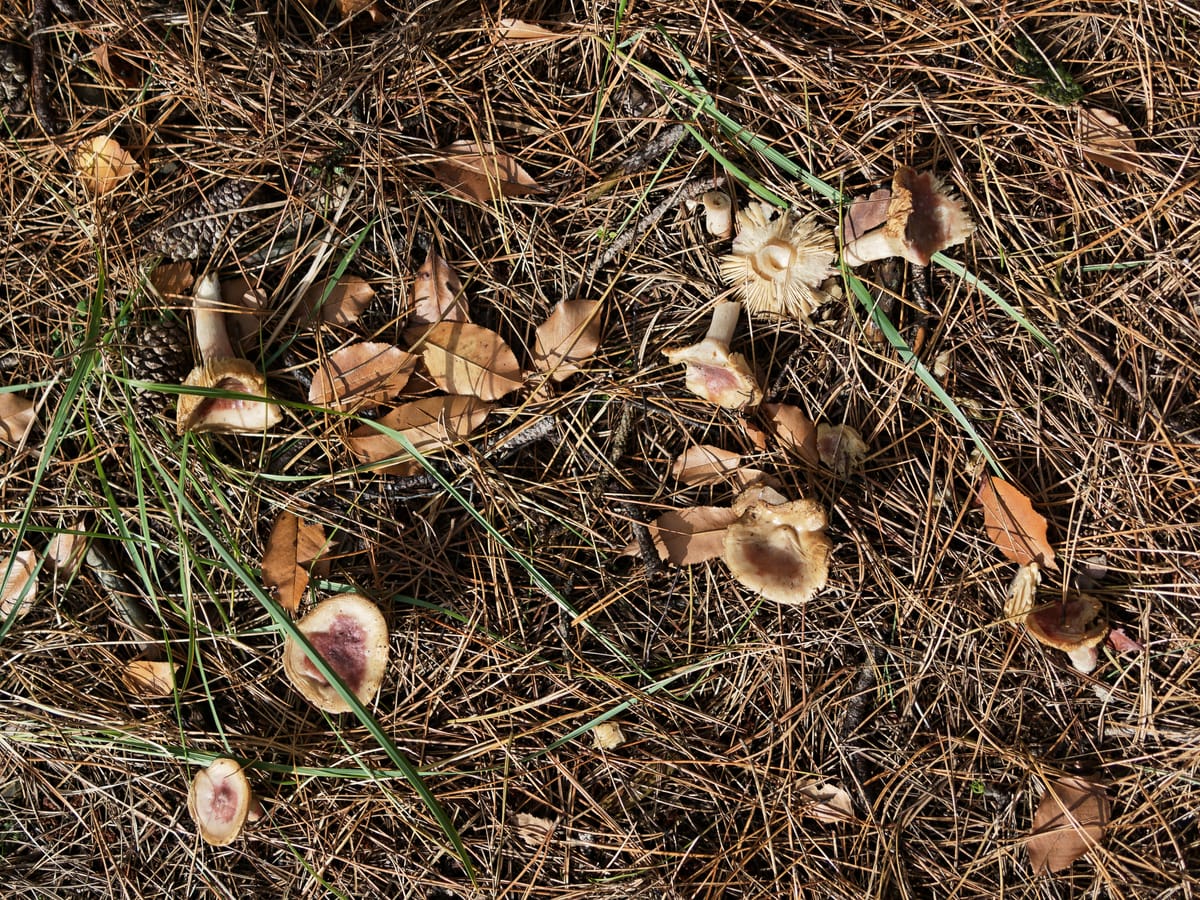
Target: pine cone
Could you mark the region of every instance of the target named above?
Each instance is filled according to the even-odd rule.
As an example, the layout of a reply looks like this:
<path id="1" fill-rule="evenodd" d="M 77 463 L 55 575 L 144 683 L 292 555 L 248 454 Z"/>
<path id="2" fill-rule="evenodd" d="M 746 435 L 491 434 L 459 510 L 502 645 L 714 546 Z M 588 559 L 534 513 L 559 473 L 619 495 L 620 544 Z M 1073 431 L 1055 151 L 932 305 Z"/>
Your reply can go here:
<path id="1" fill-rule="evenodd" d="M 27 107 L 27 96 L 29 76 L 26 55 L 23 49 L 15 44 L 0 40 L 0 111 L 16 114 L 23 113 Z"/>
<path id="2" fill-rule="evenodd" d="M 236 242 L 238 238 L 252 229 L 258 217 L 244 210 L 250 196 L 260 185 L 256 182 L 240 180 L 225 180 L 207 192 L 199 195 L 161 225 L 151 230 L 146 237 L 146 250 L 174 259 L 196 259 L 210 256 L 223 244 Z"/>
<path id="3" fill-rule="evenodd" d="M 130 376 L 135 380 L 164 384 L 180 384 L 192 367 L 192 354 L 188 335 L 181 325 L 172 321 L 162 321 L 141 327 L 126 351 L 126 362 Z M 150 391 L 139 391 L 138 403 L 141 413 L 154 414 L 163 411 L 171 400 L 171 395 Z"/>

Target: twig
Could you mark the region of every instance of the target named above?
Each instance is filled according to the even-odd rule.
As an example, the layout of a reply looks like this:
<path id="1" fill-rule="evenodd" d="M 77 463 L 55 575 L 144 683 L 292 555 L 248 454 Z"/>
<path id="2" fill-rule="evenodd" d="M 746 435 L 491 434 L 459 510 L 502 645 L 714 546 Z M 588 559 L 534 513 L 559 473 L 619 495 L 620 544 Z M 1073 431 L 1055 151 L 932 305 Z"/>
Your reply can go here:
<path id="1" fill-rule="evenodd" d="M 53 110 L 50 100 L 50 71 L 48 63 L 48 29 L 51 0 L 34 0 L 32 20 L 31 49 L 31 66 L 29 88 L 31 103 L 35 115 L 44 131 L 49 134 L 58 134 L 61 129 L 56 115 Z"/>

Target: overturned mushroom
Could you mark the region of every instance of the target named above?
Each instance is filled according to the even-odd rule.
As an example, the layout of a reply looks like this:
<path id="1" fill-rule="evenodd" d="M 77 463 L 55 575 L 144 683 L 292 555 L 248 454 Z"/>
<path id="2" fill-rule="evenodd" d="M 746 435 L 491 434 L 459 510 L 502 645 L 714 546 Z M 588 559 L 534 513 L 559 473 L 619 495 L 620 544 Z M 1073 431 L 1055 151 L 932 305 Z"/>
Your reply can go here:
<path id="1" fill-rule="evenodd" d="M 849 242 L 843 250 L 843 260 L 847 266 L 855 267 L 870 261 L 899 256 L 918 266 L 928 266 L 933 254 L 963 242 L 975 231 L 975 225 L 959 200 L 931 173 L 919 173 L 907 165 L 895 171 L 885 224 Z"/>
<path id="2" fill-rule="evenodd" d="M 378 607 L 362 595 L 348 594 L 323 601 L 297 623 L 297 627 L 321 657 L 362 704 L 370 704 L 381 685 L 389 654 L 387 625 Z M 294 687 L 312 704 L 327 712 L 347 712 L 352 708 L 314 665 L 302 646 L 289 637 L 284 642 L 283 669 Z"/>
<path id="3" fill-rule="evenodd" d="M 283 416 L 279 406 L 270 400 L 265 376 L 248 361 L 237 356 L 229 338 L 219 285 L 215 274 L 209 273 L 197 283 L 194 294 L 194 321 L 200 361 L 183 382 L 184 387 L 209 388 L 263 398 L 256 399 L 180 394 L 177 412 L 177 431 L 181 434 L 188 432 L 261 433 L 279 422 Z"/>
<path id="4" fill-rule="evenodd" d="M 756 485 L 743 492 L 733 504 L 733 512 L 740 517 L 726 528 L 724 543 L 724 558 L 732 574 L 741 584 L 778 603 L 799 604 L 807 602 L 826 585 L 832 543 L 825 533 L 828 520 L 826 510 L 813 499 L 789 501 L 771 487 Z"/>
<path id="5" fill-rule="evenodd" d="M 1065 652 L 1076 670 L 1086 674 L 1094 670 L 1098 663 L 1098 648 L 1106 639 L 1110 630 L 1102 602 L 1090 594 L 1072 593 L 1063 599 L 1038 606 L 1027 614 L 1024 623 L 1028 633 L 1041 643 Z"/>
<path id="6" fill-rule="evenodd" d="M 217 758 L 208 767 L 197 772 L 191 784 L 188 797 L 188 810 L 204 841 L 214 846 L 224 846 L 236 839 L 247 821 L 254 821 L 262 816 L 262 810 L 239 761 L 227 758 Z"/>
<path id="7" fill-rule="evenodd" d="M 734 301 L 721 301 L 714 308 L 713 317 L 705 337 L 700 343 L 682 348 L 669 348 L 663 351 L 670 362 L 685 364 L 685 385 L 690 392 L 722 408 L 738 410 L 758 405 L 762 398 L 762 392 L 746 359 L 742 354 L 730 352 L 729 345 L 740 315 L 740 304 Z"/>

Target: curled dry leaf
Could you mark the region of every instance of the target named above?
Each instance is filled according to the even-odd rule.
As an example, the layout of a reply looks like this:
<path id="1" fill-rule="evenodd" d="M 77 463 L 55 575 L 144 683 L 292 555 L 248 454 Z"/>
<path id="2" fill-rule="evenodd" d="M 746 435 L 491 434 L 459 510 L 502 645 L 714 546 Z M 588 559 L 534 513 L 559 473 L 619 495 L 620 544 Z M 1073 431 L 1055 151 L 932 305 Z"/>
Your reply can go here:
<path id="1" fill-rule="evenodd" d="M 781 446 L 799 456 L 808 465 L 815 467 L 821 459 L 818 449 L 818 432 L 817 427 L 804 411 L 794 405 L 774 403 L 767 403 L 760 407 L 766 417 L 768 424 Z"/>
<path id="2" fill-rule="evenodd" d="M 136 166 L 132 156 L 115 140 L 109 137 L 96 137 L 80 145 L 76 151 L 74 159 L 76 170 L 85 188 L 95 197 L 111 192 L 135 172 Z"/>
<path id="3" fill-rule="evenodd" d="M 868 449 L 859 432 L 854 428 L 845 424 L 833 425 L 822 424 L 817 427 L 816 446 L 820 460 L 840 477 L 846 477 L 852 472 L 862 469 Z"/>
<path id="4" fill-rule="evenodd" d="M 1140 166 L 1140 160 L 1136 150 L 1131 130 L 1116 116 L 1104 110 L 1095 108 L 1083 108 L 1080 113 L 1079 136 L 1083 155 L 1092 162 L 1126 174 L 1137 171 Z"/>
<path id="5" fill-rule="evenodd" d="M 457 141 L 445 149 L 446 158 L 431 165 L 435 178 L 444 185 L 451 194 L 487 203 L 501 197 L 517 197 L 541 191 L 536 182 L 514 158 L 498 150 L 488 142 L 480 145 L 473 141 Z"/>
<path id="6" fill-rule="evenodd" d="M 329 278 L 313 284 L 305 293 L 302 303 L 307 313 L 307 321 L 312 322 L 318 321 L 330 324 L 348 325 L 356 322 L 375 297 L 375 292 L 368 282 L 357 276 L 344 276 L 331 285 Z"/>
<path id="7" fill-rule="evenodd" d="M 616 748 L 625 742 L 625 737 L 619 723 L 610 720 L 597 724 L 592 731 L 594 742 L 597 749 L 611 750 Z"/>
<path id="8" fill-rule="evenodd" d="M 801 808 L 801 813 L 825 823 L 843 823 L 854 818 L 852 802 L 848 792 L 831 784 L 811 784 L 800 787 L 799 791 L 801 795 L 813 802 Z"/>
<path id="9" fill-rule="evenodd" d="M 979 492 L 979 501 L 983 507 L 985 528 L 990 539 L 1006 558 L 1020 565 L 1036 562 L 1042 567 L 1056 570 L 1055 553 L 1047 540 L 1047 524 L 1045 518 L 1035 511 L 1029 498 L 1017 488 L 1003 479 L 993 476 L 985 476 Z"/>
<path id="10" fill-rule="evenodd" d="M 144 699 L 162 698 L 172 696 L 176 688 L 179 665 L 163 660 L 151 660 L 141 659 L 127 663 L 122 673 L 122 681 L 131 694 Z"/>
<path id="11" fill-rule="evenodd" d="M 109 43 L 104 42 L 93 46 L 92 51 L 92 56 L 98 68 L 111 78 L 113 82 L 127 88 L 134 88 L 140 86 L 144 76 L 143 68 L 131 62 L 128 52 Z"/>
<path id="12" fill-rule="evenodd" d="M 1123 628 L 1112 628 L 1107 637 L 1107 643 L 1116 653 L 1138 653 L 1143 652 L 1145 648 L 1137 641 L 1129 637 L 1125 632 Z"/>
<path id="13" fill-rule="evenodd" d="M 19 444 L 26 439 L 36 421 L 33 402 L 14 392 L 0 393 L 0 441 L 13 445 Z"/>
<path id="14" fill-rule="evenodd" d="M 483 423 L 491 407 L 474 397 L 460 396 L 434 396 L 406 403 L 392 410 L 378 420 L 383 425 L 401 433 L 411 442 L 417 451 L 423 454 L 435 453 L 449 447 L 465 438 Z M 401 444 L 368 424 L 364 424 L 353 431 L 348 439 L 350 450 L 359 459 L 368 464 L 395 457 L 399 462 L 410 461 L 414 467 L 418 465 Z"/>
<path id="15" fill-rule="evenodd" d="M 309 583 L 310 572 L 321 574 L 328 571 L 328 561 L 321 558 L 330 550 L 323 527 L 318 523 L 306 523 L 294 514 L 286 510 L 281 512 L 274 525 L 264 555 L 262 569 L 263 584 L 287 612 L 296 613 Z"/>
<path id="16" fill-rule="evenodd" d="M 409 321 L 415 325 L 432 325 L 439 322 L 469 322 L 469 316 L 461 282 L 456 272 L 445 259 L 435 252 L 431 246 L 424 262 L 416 274 L 413 292 L 413 306 Z"/>
<path id="17" fill-rule="evenodd" d="M 422 355 L 429 374 L 441 389 L 451 394 L 470 395 L 485 401 L 497 400 L 522 386 L 522 372 L 514 354 L 501 337 L 493 331 L 470 323 L 458 322 L 442 322 L 431 327 L 410 329 L 405 336 Z"/>
<path id="18" fill-rule="evenodd" d="M 720 557 L 724 550 L 725 531 L 736 517 L 731 509 L 723 507 L 693 507 L 665 513 L 647 525 L 648 529 L 661 558 L 676 565 L 692 565 Z"/>
<path id="19" fill-rule="evenodd" d="M 1032 831 L 1026 845 L 1034 874 L 1053 873 L 1067 868 L 1102 840 L 1111 815 L 1111 805 L 1103 786 L 1080 777 L 1064 776 L 1049 784 L 1034 816 Z"/>
<path id="20" fill-rule="evenodd" d="M 562 381 L 579 370 L 579 364 L 591 358 L 600 345 L 600 315 L 601 303 L 597 301 L 563 301 L 556 305 L 550 316 L 536 329 L 534 365 L 540 372 L 549 372 L 555 381 Z"/>
<path id="21" fill-rule="evenodd" d="M 538 848 L 547 844 L 552 839 L 556 824 L 550 820 L 524 813 L 518 813 L 515 818 L 517 833 L 523 843 L 532 848 Z"/>
<path id="22" fill-rule="evenodd" d="M 243 351 L 251 351 L 259 342 L 264 320 L 269 311 L 267 293 L 262 287 L 254 285 L 243 275 L 220 282 L 221 309 L 225 316 L 225 325 L 231 342 Z"/>
<path id="23" fill-rule="evenodd" d="M 18 617 L 24 616 L 32 606 L 37 594 L 36 559 L 32 550 L 24 550 L 4 558 L 0 558 L 0 622 L 6 619 L 16 608 Z"/>
<path id="24" fill-rule="evenodd" d="M 77 521 L 70 530 L 54 534 L 47 543 L 45 556 L 47 561 L 61 578 L 71 578 L 76 574 L 85 557 L 88 548 L 89 538 L 85 531 L 83 521 Z"/>
<path id="25" fill-rule="evenodd" d="M 190 291 L 195 281 L 191 260 L 182 260 L 175 262 L 158 264 L 149 276 L 149 281 L 160 297 L 167 299 L 181 297 Z"/>
<path id="26" fill-rule="evenodd" d="M 676 479 L 689 486 L 705 486 L 727 481 L 741 489 L 763 479 L 766 474 L 760 470 L 741 467 L 741 455 L 710 445 L 698 445 L 689 448 L 673 462 L 672 473 Z"/>
<path id="27" fill-rule="evenodd" d="M 311 404 L 338 409 L 367 409 L 376 407 L 395 397 L 403 390 L 417 364 L 417 357 L 392 345 L 381 343 L 363 342 L 349 345 L 329 354 L 317 371 L 310 386 L 308 399 Z"/>
<path id="28" fill-rule="evenodd" d="M 572 37 L 569 33 L 558 33 L 547 29 L 541 26 L 512 18 L 502 18 L 499 22 L 495 33 L 498 41 L 508 43 L 525 43 L 557 40 Z"/>

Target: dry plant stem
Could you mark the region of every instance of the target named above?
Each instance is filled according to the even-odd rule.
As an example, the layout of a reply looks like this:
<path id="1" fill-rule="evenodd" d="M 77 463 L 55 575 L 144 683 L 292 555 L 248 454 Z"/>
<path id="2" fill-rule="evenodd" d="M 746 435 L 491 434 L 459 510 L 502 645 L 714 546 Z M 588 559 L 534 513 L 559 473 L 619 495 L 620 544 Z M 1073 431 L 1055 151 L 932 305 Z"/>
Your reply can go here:
<path id="1" fill-rule="evenodd" d="M 31 50 L 31 60 L 29 89 L 32 107 L 41 126 L 48 134 L 57 134 L 60 130 L 60 126 L 49 99 L 50 79 L 48 60 L 48 38 L 47 29 L 49 24 L 50 0 L 34 0 L 32 19 Z"/>

